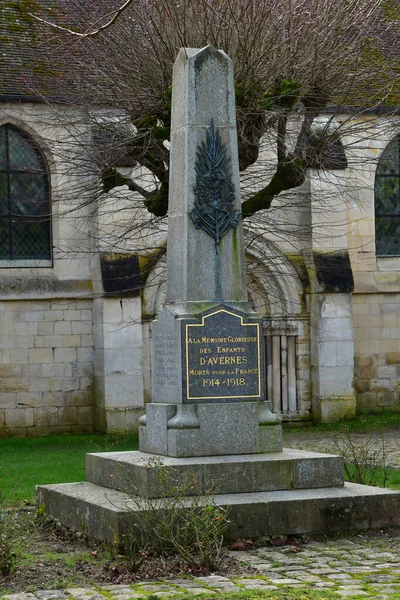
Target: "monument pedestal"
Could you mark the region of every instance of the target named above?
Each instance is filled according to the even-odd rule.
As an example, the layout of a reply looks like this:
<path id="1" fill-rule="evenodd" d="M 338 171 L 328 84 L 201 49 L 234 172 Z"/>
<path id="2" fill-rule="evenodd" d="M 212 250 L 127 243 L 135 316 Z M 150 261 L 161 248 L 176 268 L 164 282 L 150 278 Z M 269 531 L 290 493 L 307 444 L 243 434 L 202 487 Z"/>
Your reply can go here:
<path id="1" fill-rule="evenodd" d="M 131 530 L 133 523 L 139 522 L 146 509 L 145 498 L 160 498 L 157 502 L 158 510 L 165 510 L 165 489 L 173 489 L 173 484 L 187 481 L 198 482 L 201 492 L 214 491 L 209 501 L 229 510 L 229 522 L 226 539 L 253 538 L 270 535 L 287 535 L 342 532 L 372 528 L 400 526 L 400 492 L 343 482 L 343 457 L 298 450 L 286 449 L 275 454 L 188 458 L 164 458 L 140 452 L 112 452 L 87 455 L 87 482 L 37 486 L 37 501 L 46 506 L 46 512 L 69 528 L 113 544 Z M 161 467 L 168 476 L 160 478 L 156 471 Z M 139 494 L 138 502 L 134 498 L 134 493 Z M 190 505 L 191 499 L 189 494 L 186 500 Z"/>
<path id="2" fill-rule="evenodd" d="M 146 406 L 146 415 L 139 420 L 139 448 L 143 452 L 175 457 L 235 455 L 280 452 L 282 448 L 282 436 L 280 418 L 271 412 L 269 403 L 264 401 L 264 364 L 261 320 L 253 313 L 247 313 L 226 304 L 219 304 L 199 313 L 183 314 L 176 307 L 167 305 L 160 313 L 153 325 L 152 346 L 152 402 Z"/>
<path id="3" fill-rule="evenodd" d="M 271 413 L 266 402 L 239 402 L 235 403 L 183 404 L 148 404 L 146 408 L 146 416 L 140 419 L 139 436 L 139 445 L 141 452 L 171 457 L 189 457 L 252 454 L 278 452 L 282 451 L 282 431 L 279 417 Z"/>

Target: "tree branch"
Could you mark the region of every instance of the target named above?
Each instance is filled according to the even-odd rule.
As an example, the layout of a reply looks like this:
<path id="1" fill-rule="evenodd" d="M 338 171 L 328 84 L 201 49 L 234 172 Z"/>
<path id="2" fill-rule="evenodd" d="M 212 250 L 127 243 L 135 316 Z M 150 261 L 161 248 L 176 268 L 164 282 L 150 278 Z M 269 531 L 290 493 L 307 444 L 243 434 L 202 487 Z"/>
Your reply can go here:
<path id="1" fill-rule="evenodd" d="M 108 167 L 103 170 L 102 175 L 102 179 L 104 191 L 107 193 L 116 187 L 125 185 L 132 191 L 137 192 L 142 195 L 145 199 L 151 198 L 154 192 L 150 192 L 144 189 L 143 187 L 136 183 L 130 178 L 122 174 L 112 167 Z"/>
<path id="2" fill-rule="evenodd" d="M 296 158 L 292 157 L 292 159 L 277 167 L 276 172 L 267 186 L 242 203 L 242 218 L 248 218 L 260 210 L 265 210 L 269 209 L 274 198 L 281 192 L 298 187 L 304 183 L 306 175 L 306 161 L 301 158 Z"/>
<path id="3" fill-rule="evenodd" d="M 109 21 L 95 30 L 90 32 L 81 33 L 62 26 L 56 24 L 46 20 L 32 13 L 28 13 L 30 17 L 31 17 L 40 22 L 59 30 L 81 38 L 94 37 L 101 33 L 103 31 L 111 26 L 118 18 L 123 12 L 127 8 L 133 3 L 133 0 L 127 0 L 115 11 L 108 13 L 113 15 Z M 105 14 L 103 18 L 109 16 Z"/>

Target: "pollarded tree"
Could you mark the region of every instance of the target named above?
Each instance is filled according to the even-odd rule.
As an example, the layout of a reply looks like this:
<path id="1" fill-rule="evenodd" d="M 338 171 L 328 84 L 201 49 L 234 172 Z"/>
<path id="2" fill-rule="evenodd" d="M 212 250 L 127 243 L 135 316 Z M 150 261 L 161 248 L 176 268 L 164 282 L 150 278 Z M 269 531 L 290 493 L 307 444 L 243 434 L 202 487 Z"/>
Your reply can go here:
<path id="1" fill-rule="evenodd" d="M 361 118 L 335 120 L 337 115 L 351 112 L 361 114 L 399 105 L 399 11 L 396 0 L 226 0 L 50 0 L 38 3 L 33 0 L 8 1 L 7 20 L 15 27 L 15 13 L 23 40 L 32 35 L 29 86 L 51 101 L 80 107 L 79 127 L 85 121 L 94 123 L 96 132 L 83 153 L 84 139 L 74 133 L 80 159 L 90 157 L 90 169 L 101 181 L 101 190 L 107 192 L 122 185 L 139 194 L 147 211 L 156 217 L 165 216 L 168 210 L 168 177 L 172 66 L 180 47 L 202 47 L 209 43 L 224 50 L 234 61 L 240 169 L 242 173 L 243 218 L 247 218 L 270 208 L 273 199 L 282 192 L 296 188 L 304 182 L 307 168 L 323 163 L 325 167 L 337 168 L 343 159 L 339 146 L 339 136 L 352 130 L 353 136 L 368 136 L 368 124 Z M 148 175 L 147 179 L 132 177 L 128 171 L 119 169 L 121 165 L 140 165 Z M 327 115 L 323 127 L 314 128 L 322 114 Z M 113 119 L 103 118 L 112 110 Z"/>

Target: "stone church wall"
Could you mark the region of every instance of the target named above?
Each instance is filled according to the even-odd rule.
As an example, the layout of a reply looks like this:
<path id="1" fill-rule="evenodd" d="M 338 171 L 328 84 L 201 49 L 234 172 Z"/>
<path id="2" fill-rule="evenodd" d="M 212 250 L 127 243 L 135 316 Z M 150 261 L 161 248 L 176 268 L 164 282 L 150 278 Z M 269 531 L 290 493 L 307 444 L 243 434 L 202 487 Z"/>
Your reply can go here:
<path id="1" fill-rule="evenodd" d="M 385 409 L 400 409 L 400 293 L 361 294 L 353 294 L 353 318 L 355 353 L 355 386 L 357 394 L 357 406 L 359 411 L 370 412 L 380 412 Z"/>
<path id="2" fill-rule="evenodd" d="M 56 433 L 93 431 L 94 418 L 93 377 L 92 300 L 59 299 L 55 300 L 0 301 L 0 436 L 30 436 Z"/>

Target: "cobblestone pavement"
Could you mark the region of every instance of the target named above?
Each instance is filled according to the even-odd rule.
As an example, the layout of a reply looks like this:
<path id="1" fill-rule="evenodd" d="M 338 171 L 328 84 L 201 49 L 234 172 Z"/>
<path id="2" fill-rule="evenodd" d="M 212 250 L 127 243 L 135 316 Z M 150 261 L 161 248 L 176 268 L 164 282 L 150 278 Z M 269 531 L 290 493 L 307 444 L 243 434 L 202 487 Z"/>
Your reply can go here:
<path id="1" fill-rule="evenodd" d="M 312 433 L 299 431 L 290 431 L 284 432 L 284 446 L 287 447 L 321 452 L 338 453 L 338 443 L 342 449 L 350 439 L 339 432 L 326 432 L 324 431 Z M 351 433 L 351 441 L 356 445 L 367 445 L 371 453 L 375 452 L 377 457 L 384 450 L 386 457 L 386 466 L 396 468 L 400 468 L 400 429 L 387 429 L 383 432 L 365 433 Z"/>
<path id="2" fill-rule="evenodd" d="M 148 582 L 131 585 L 108 585 L 99 587 L 59 590 L 43 590 L 29 593 L 2 595 L 0 600 L 127 600 L 149 596 L 170 598 L 175 596 L 184 598 L 188 592 L 195 595 L 206 594 L 217 598 L 223 592 L 245 589 L 278 590 L 282 585 L 299 588 L 310 587 L 321 590 L 326 589 L 336 592 L 339 598 L 400 599 L 400 530 L 393 530 L 350 535 L 336 540 L 314 541 L 304 545 L 265 547 L 230 553 L 235 559 L 256 569 L 259 575 L 230 578 L 214 575 L 190 579 L 178 579 L 166 582 Z M 284 446 L 326 452 L 338 452 L 331 433 L 319 433 L 285 432 Z M 400 430 L 385 431 L 385 450 L 388 454 L 387 465 L 400 468 Z M 366 440 L 368 434 L 352 434 L 353 439 Z M 378 434 L 376 438 L 377 450 L 380 446 L 381 438 Z"/>
<path id="3" fill-rule="evenodd" d="M 128 585 L 109 585 L 84 589 L 48 590 L 1 596 L 2 600 L 103 600 L 125 600 L 141 598 L 151 594 L 159 598 L 178 596 L 185 597 L 186 593 L 197 594 L 205 593 L 218 599 L 221 592 L 238 591 L 244 588 L 249 589 L 276 590 L 285 585 L 298 588 L 330 589 L 338 594 L 338 598 L 360 598 L 381 599 L 400 598 L 400 530 L 363 534 L 357 534 L 336 540 L 322 541 L 312 541 L 303 545 L 287 545 L 276 547 L 271 546 L 230 553 L 236 560 L 248 564 L 258 571 L 258 575 L 230 578 L 214 575 L 189 579 L 176 579 L 172 582 L 150 582 Z"/>

